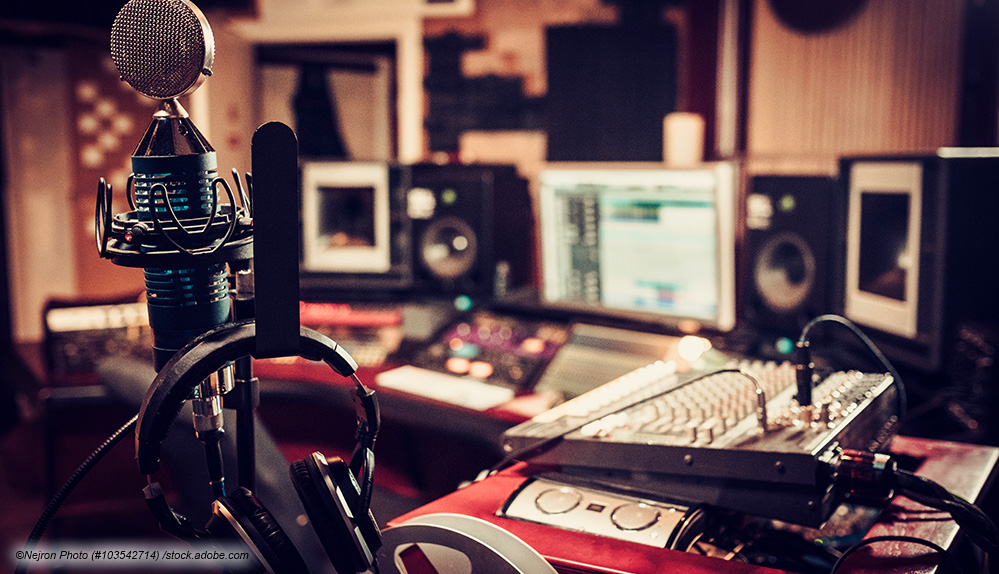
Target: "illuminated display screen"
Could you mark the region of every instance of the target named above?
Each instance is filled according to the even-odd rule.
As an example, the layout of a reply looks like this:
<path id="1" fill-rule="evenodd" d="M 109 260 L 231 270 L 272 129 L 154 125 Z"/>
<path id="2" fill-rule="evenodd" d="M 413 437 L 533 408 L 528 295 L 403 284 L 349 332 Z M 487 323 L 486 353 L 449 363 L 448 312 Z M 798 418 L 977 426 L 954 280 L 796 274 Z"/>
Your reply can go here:
<path id="1" fill-rule="evenodd" d="M 649 169 L 549 169 L 542 174 L 542 246 L 544 297 L 548 303 L 588 306 L 597 310 L 647 313 L 678 320 L 689 319 L 727 331 L 734 325 L 734 215 L 735 211 L 734 168 L 726 163 L 701 169 L 685 170 Z"/>

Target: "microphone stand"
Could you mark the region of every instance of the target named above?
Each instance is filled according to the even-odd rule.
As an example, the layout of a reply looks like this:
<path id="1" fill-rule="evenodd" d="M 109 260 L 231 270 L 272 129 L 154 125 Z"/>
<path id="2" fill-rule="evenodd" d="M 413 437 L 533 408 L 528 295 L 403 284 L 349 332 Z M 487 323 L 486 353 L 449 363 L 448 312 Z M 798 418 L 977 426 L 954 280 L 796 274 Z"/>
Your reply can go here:
<path id="1" fill-rule="evenodd" d="M 252 358 L 248 356 L 236 360 L 234 367 L 234 387 L 225 397 L 224 406 L 235 411 L 236 419 L 236 443 L 238 484 L 255 493 L 256 450 L 255 431 L 255 410 L 260 404 L 259 381 L 253 374 Z M 234 320 L 254 319 L 254 272 L 251 264 L 244 261 L 245 265 L 233 270 L 235 293 L 233 308 Z"/>

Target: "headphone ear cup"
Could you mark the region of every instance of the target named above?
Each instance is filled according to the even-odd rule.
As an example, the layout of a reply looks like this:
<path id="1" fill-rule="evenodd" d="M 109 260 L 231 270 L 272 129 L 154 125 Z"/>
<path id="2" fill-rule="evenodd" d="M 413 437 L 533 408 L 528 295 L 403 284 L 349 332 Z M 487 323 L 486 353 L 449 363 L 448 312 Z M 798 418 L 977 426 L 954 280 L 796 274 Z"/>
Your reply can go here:
<path id="1" fill-rule="evenodd" d="M 370 512 L 365 512 L 363 516 L 354 517 L 354 509 L 358 507 L 359 489 L 347 465 L 338 456 L 327 460 L 321 453 L 315 452 L 308 458 L 292 463 L 290 470 L 292 481 L 312 523 L 313 528 L 323 545 L 335 569 L 341 574 L 365 571 L 373 564 L 374 553 L 381 544 L 380 532 Z"/>
<path id="2" fill-rule="evenodd" d="M 242 487 L 217 500 L 213 504 L 211 517 L 205 529 L 216 538 L 231 538 L 246 544 L 265 570 L 276 574 L 309 572 L 306 565 L 298 551 L 277 522 L 256 497 L 248 489 Z"/>

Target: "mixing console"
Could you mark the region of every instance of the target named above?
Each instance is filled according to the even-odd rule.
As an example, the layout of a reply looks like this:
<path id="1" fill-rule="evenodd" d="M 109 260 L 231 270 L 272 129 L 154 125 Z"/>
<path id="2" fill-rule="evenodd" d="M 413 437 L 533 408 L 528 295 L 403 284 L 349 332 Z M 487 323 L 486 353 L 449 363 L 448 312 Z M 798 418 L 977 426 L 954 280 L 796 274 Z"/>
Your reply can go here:
<path id="1" fill-rule="evenodd" d="M 502 445 L 507 452 L 536 463 L 559 465 L 570 472 L 613 480 L 699 502 L 722 502 L 725 506 L 803 524 L 819 524 L 826 519 L 838 500 L 832 489 L 840 448 L 873 451 L 885 448 L 896 430 L 896 388 L 890 375 L 837 371 L 814 386 L 812 408 L 802 409 L 794 399 L 795 368 L 789 363 L 742 362 L 715 373 L 676 373 L 668 363 L 656 363 L 627 374 L 506 431 Z"/>
<path id="2" fill-rule="evenodd" d="M 526 391 L 534 385 L 548 364 L 564 343 L 568 335 L 568 326 L 551 322 L 519 319 L 480 311 L 465 317 L 443 330 L 432 344 L 418 349 L 406 359 L 408 364 L 429 370 L 461 377 L 467 377 L 519 391 Z"/>

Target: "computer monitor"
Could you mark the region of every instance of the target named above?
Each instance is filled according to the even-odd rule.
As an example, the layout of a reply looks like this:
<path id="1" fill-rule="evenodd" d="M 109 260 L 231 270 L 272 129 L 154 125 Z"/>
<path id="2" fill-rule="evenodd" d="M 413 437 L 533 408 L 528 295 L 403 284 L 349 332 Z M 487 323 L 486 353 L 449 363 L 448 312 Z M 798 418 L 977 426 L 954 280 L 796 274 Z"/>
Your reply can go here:
<path id="1" fill-rule="evenodd" d="M 735 242 L 737 187 L 737 169 L 733 163 L 719 162 L 688 169 L 668 169 L 660 164 L 549 164 L 540 176 L 540 219 L 542 262 L 543 300 L 546 305 L 669 324 L 685 330 L 706 329 L 729 332 L 735 325 Z"/>
<path id="2" fill-rule="evenodd" d="M 411 280 L 409 245 L 409 223 L 405 215 L 405 185 L 402 169 L 386 162 L 307 161 L 302 164 L 301 183 L 301 212 L 302 218 L 301 283 L 304 290 L 358 291 L 409 287 Z"/>
<path id="3" fill-rule="evenodd" d="M 923 206 L 922 181 L 922 165 L 916 162 L 859 162 L 851 166 L 849 177 L 845 306 L 845 316 L 857 318 L 866 325 L 906 338 L 916 338 L 918 331 L 918 293 L 921 252 L 921 226 Z"/>

